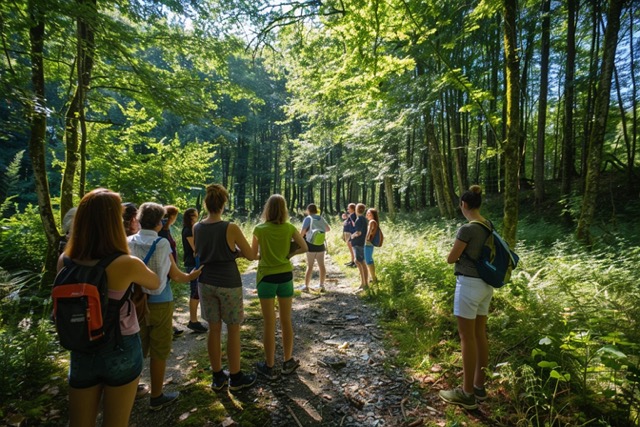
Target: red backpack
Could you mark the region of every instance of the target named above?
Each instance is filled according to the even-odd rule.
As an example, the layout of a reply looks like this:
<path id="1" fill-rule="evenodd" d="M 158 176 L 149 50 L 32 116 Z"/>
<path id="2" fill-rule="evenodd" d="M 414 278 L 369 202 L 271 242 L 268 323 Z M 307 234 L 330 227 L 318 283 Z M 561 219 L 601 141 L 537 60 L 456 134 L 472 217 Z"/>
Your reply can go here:
<path id="1" fill-rule="evenodd" d="M 120 317 L 120 310 L 123 305 L 130 300 L 131 287 L 128 288 L 121 300 L 109 299 L 106 268 L 115 258 L 119 257 L 123 253 L 116 253 L 101 259 L 95 266 L 86 266 L 77 264 L 65 256 L 64 265 L 55 278 L 52 292 L 53 306 L 53 319 L 58 333 L 60 344 L 66 349 L 86 353 L 93 353 L 110 345 L 116 346 L 121 344 Z"/>

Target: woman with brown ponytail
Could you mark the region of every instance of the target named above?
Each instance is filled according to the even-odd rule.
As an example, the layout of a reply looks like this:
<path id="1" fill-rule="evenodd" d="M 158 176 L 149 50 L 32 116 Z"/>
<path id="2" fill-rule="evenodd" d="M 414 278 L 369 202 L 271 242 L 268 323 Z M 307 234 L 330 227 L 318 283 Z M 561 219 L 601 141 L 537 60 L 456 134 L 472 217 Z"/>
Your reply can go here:
<path id="1" fill-rule="evenodd" d="M 458 230 L 454 244 L 447 258 L 448 264 L 455 264 L 456 286 L 454 301 L 454 314 L 457 318 L 459 337 L 460 335 L 463 364 L 463 384 L 461 388 L 440 391 L 439 396 L 448 403 L 457 405 L 467 409 L 477 409 L 477 401 L 483 401 L 488 397 L 484 386 L 488 361 L 488 342 L 486 330 L 488 312 L 494 289 L 481 279 L 475 266 L 475 262 L 479 257 L 487 236 L 486 227 L 475 222 L 481 222 L 492 228 L 491 222 L 481 216 L 480 209 L 482 198 L 481 186 L 474 185 L 461 196 L 460 206 L 463 214 L 469 223 L 465 224 Z"/>

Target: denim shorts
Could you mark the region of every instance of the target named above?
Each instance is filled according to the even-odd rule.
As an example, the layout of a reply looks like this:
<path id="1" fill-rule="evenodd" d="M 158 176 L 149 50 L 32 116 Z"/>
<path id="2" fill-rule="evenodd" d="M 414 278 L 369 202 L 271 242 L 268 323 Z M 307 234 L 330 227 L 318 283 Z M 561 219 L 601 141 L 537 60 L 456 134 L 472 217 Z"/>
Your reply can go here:
<path id="1" fill-rule="evenodd" d="M 131 335 L 122 336 L 122 346 L 117 348 L 110 347 L 106 350 L 93 354 L 88 354 L 71 351 L 70 365 L 68 378 L 69 386 L 78 389 L 87 388 L 102 384 L 113 387 L 123 386 L 135 380 L 140 376 L 143 365 L 143 360 L 140 337 L 138 333 Z"/>
<path id="2" fill-rule="evenodd" d="M 276 297 L 288 298 L 294 296 L 293 284 L 293 280 L 288 281 L 283 283 L 273 283 L 262 281 L 257 285 L 258 295 L 259 299 L 271 299 Z"/>
<path id="3" fill-rule="evenodd" d="M 364 257 L 366 265 L 370 265 L 374 264 L 373 254 L 374 250 L 374 246 L 372 245 L 365 245 L 364 248 Z"/>

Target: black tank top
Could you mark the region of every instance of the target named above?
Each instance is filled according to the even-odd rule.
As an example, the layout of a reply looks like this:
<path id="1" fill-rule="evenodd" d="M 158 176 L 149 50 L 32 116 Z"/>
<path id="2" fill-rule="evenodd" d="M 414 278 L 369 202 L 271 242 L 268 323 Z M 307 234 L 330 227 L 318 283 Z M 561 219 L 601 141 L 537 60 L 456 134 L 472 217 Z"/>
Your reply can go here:
<path id="1" fill-rule="evenodd" d="M 227 243 L 227 231 L 229 222 L 224 221 L 213 223 L 205 223 L 199 222 L 194 227 L 194 237 L 196 252 L 200 259 L 200 264 L 204 266 L 202 273 L 198 280 L 201 283 L 226 288 L 236 288 L 242 286 L 241 276 L 236 263 L 237 252 L 231 251 Z"/>

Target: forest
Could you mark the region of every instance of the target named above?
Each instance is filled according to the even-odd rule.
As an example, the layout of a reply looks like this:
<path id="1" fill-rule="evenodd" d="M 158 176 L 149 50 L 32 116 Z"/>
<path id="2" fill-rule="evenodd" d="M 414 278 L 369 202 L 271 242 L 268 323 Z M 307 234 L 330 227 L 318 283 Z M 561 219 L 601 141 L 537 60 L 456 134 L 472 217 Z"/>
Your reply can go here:
<path id="1" fill-rule="evenodd" d="M 525 256 L 508 292 L 497 300 L 502 324 L 523 319 L 522 310 L 536 310 L 535 321 L 502 331 L 503 345 L 513 350 L 512 373 L 501 385 L 511 389 L 513 400 L 506 412 L 519 414 L 525 425 L 640 425 L 640 282 L 636 266 L 640 259 L 638 212 L 640 208 L 639 109 L 640 4 L 634 0 L 240 0 L 12 0 L 0 2 L 0 91 L 0 201 L 0 378 L 14 378 L 27 395 L 30 389 L 11 366 L 31 366 L 9 354 L 35 333 L 17 325 L 23 318 L 44 319 L 62 235 L 61 218 L 89 191 L 100 186 L 119 192 L 124 201 L 169 203 L 181 209 L 201 205 L 205 185 L 216 181 L 230 190 L 229 216 L 240 222 L 254 222 L 270 194 L 283 194 L 294 217 L 315 202 L 326 216 L 335 218 L 352 201 L 379 208 L 393 248 L 412 247 L 412 255 L 396 253 L 382 261 L 380 291 L 368 297 L 383 310 L 398 337 L 408 332 L 398 325 L 434 321 L 426 308 L 443 285 L 445 248 L 454 232 L 452 226 L 461 222 L 458 197 L 473 184 L 482 185 L 488 210 L 506 241 Z M 0 392 L 0 416 L 21 397 L 15 393 Z M 516 336 L 529 328 L 545 332 L 525 343 Z M 40 358 L 53 343 L 48 342 L 25 359 Z M 545 408 L 544 413 L 515 409 L 521 396 L 524 407 Z M 428 369 L 410 355 L 405 362 L 417 369 Z M 527 404 L 525 384 L 538 387 Z M 506 418 L 492 420 L 499 425 L 514 425 Z M 544 314 L 545 303 L 559 311 Z M 533 372 L 520 370 L 531 363 Z"/>

